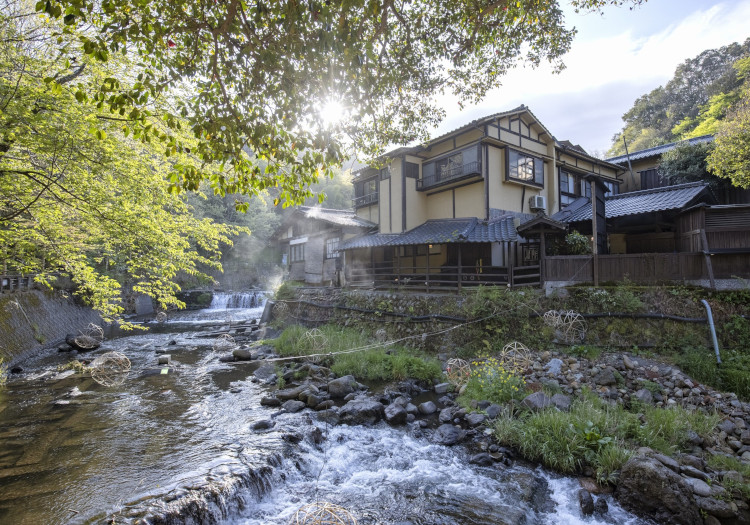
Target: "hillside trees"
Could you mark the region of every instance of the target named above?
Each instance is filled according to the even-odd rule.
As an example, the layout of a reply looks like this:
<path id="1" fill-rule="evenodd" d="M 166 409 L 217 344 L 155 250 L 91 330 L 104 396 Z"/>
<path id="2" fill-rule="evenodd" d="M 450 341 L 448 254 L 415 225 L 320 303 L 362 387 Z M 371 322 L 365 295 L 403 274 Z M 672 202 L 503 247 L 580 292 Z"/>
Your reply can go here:
<path id="1" fill-rule="evenodd" d="M 170 175 L 175 187 L 194 191 L 206 179 L 217 192 L 253 194 L 278 186 L 280 203 L 297 203 L 312 195 L 309 188 L 321 174 L 330 175 L 343 159 L 348 144 L 369 157 L 378 155 L 386 145 L 421 139 L 443 117 L 434 95 L 453 92 L 461 102 L 478 100 L 519 62 L 535 64 L 548 60 L 558 69 L 576 31 L 565 26 L 558 0 L 473 0 L 397 1 L 353 0 L 341 1 L 141 0 L 40 0 L 36 9 L 64 22 L 66 32 L 82 31 L 71 49 L 104 63 L 125 52 L 140 59 L 135 82 L 122 82 L 122 74 L 102 82 L 91 97 L 105 109 L 123 117 L 125 126 L 142 139 L 158 134 L 164 153 L 175 154 L 189 150 L 207 165 L 218 162 L 224 170 L 212 177 L 200 166 L 176 162 Z M 155 113 L 143 103 L 181 91 L 191 94 L 158 115 L 167 128 L 157 130 L 150 124 Z M 637 5 L 643 0 L 569 0 L 578 9 L 595 9 L 605 5 Z M 172 133 L 180 118 L 186 120 L 197 143 L 190 147 Z M 337 122 L 332 117 L 338 107 L 344 109 L 344 119 Z"/>
<path id="2" fill-rule="evenodd" d="M 625 125 L 622 131 L 615 135 L 608 156 L 621 155 L 625 153 L 623 138 L 627 141 L 629 151 L 636 151 L 679 140 L 712 133 L 717 129 L 716 123 L 724 118 L 728 109 L 738 100 L 743 79 L 733 64 L 750 53 L 750 38 L 742 44 L 736 43 L 717 49 L 706 50 L 696 57 L 687 60 L 677 68 L 673 77 L 665 86 L 661 86 L 637 99 L 633 106 L 623 117 Z"/>
<path id="3" fill-rule="evenodd" d="M 64 50 L 75 42 L 73 33 L 57 41 L 49 36 L 56 28 L 33 13 L 32 7 L 21 2 L 4 3 L 0 18 L 0 246 L 5 272 L 37 273 L 42 281 L 51 281 L 60 273 L 73 279 L 78 294 L 109 319 L 117 319 L 122 311 L 120 290 L 123 283 L 156 299 L 162 308 L 177 305 L 175 277 L 179 271 L 201 276 L 203 267 L 215 267 L 220 247 L 241 229 L 195 218 L 183 198 L 170 192 L 165 177 L 174 166 L 153 145 L 127 135 L 116 117 L 102 113 L 80 93 L 88 85 L 106 83 L 112 72 L 125 73 L 130 66 L 126 56 L 104 65 L 87 56 L 67 58 Z M 184 154 L 175 160 L 188 164 L 194 161 Z"/>

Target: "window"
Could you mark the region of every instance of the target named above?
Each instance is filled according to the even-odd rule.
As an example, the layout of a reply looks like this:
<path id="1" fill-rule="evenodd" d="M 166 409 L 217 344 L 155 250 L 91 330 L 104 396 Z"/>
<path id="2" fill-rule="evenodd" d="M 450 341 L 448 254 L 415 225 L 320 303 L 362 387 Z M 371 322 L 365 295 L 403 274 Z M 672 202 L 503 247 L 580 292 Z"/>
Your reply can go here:
<path id="1" fill-rule="evenodd" d="M 385 167 L 379 171 L 379 176 L 380 180 L 390 179 L 390 169 L 389 167 Z"/>
<path id="2" fill-rule="evenodd" d="M 604 181 L 603 180 L 603 184 L 607 187 L 607 192 L 610 196 L 619 194 L 619 186 L 616 182 Z"/>
<path id="3" fill-rule="evenodd" d="M 423 163 L 422 168 L 422 177 L 417 184 L 417 189 L 425 189 L 467 177 L 481 175 L 480 145 L 474 145 L 433 161 Z"/>
<path id="4" fill-rule="evenodd" d="M 575 174 L 561 169 L 559 173 L 560 193 L 560 200 L 561 206 L 565 206 L 582 196 L 591 198 L 591 186 L 590 181 L 585 180 L 583 175 L 579 174 Z M 607 188 L 605 194 L 614 195 L 618 194 L 618 187 L 617 183 L 612 181 L 602 180 L 602 182 Z"/>
<path id="5" fill-rule="evenodd" d="M 326 248 L 325 255 L 326 259 L 332 259 L 337 258 L 341 255 L 338 249 L 340 242 L 340 238 L 336 237 L 337 238 L 326 239 Z"/>
<path id="6" fill-rule="evenodd" d="M 305 257 L 305 243 L 290 245 L 290 259 L 291 263 L 304 261 Z"/>
<path id="7" fill-rule="evenodd" d="M 507 153 L 507 161 L 506 180 L 517 181 L 544 187 L 544 163 L 542 159 L 525 154 L 508 148 Z"/>
<path id="8" fill-rule="evenodd" d="M 408 178 L 419 179 L 419 165 L 415 163 L 405 162 L 404 167 L 405 176 Z"/>

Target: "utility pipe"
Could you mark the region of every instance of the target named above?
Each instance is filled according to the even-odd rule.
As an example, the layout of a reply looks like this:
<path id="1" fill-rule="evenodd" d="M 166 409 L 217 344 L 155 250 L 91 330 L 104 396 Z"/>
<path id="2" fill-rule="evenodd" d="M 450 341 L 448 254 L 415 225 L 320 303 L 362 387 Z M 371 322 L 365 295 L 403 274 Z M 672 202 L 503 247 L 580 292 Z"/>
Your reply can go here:
<path id="1" fill-rule="evenodd" d="M 714 348 L 716 356 L 717 364 L 720 365 L 721 363 L 717 338 L 711 308 L 708 302 L 704 299 L 700 301 L 705 307 L 707 311 L 707 315 L 713 343 Z"/>

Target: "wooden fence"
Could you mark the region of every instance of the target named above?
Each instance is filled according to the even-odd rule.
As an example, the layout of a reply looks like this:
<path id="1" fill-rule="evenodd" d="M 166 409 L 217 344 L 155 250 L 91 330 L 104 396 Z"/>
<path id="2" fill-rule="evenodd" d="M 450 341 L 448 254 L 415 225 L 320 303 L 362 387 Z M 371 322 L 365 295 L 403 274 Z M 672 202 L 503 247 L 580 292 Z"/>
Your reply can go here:
<path id="1" fill-rule="evenodd" d="M 689 281 L 710 279 L 705 253 L 664 253 L 603 255 L 597 256 L 599 282 L 618 281 L 626 277 L 634 282 Z M 544 281 L 593 282 L 594 256 L 555 256 L 545 258 Z M 734 277 L 750 278 L 750 254 L 710 254 L 715 279 L 730 279 Z"/>
<path id="2" fill-rule="evenodd" d="M 438 269 L 424 266 L 395 266 L 388 263 L 376 263 L 372 267 L 349 268 L 347 277 L 348 285 L 352 287 L 363 287 L 379 289 L 400 288 L 407 288 L 418 291 L 460 291 L 462 287 L 485 285 L 502 285 L 514 287 L 529 286 L 538 286 L 540 277 L 539 265 L 507 268 L 487 266 L 480 267 L 472 266 L 442 266 Z"/>

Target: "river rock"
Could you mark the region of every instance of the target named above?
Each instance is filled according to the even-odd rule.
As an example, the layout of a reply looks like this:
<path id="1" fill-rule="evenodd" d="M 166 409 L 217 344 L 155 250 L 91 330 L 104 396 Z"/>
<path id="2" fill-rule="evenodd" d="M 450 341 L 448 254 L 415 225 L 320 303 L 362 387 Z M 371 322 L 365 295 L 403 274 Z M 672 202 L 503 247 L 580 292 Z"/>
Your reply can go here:
<path id="1" fill-rule="evenodd" d="M 737 516 L 737 506 L 733 502 L 729 502 L 713 498 L 696 496 L 695 500 L 699 508 L 709 514 L 718 518 L 723 518 L 725 519 Z"/>
<path id="2" fill-rule="evenodd" d="M 616 497 L 623 507 L 634 512 L 647 515 L 662 523 L 673 523 L 677 525 L 702 525 L 702 520 L 700 512 L 693 498 L 692 489 L 683 478 L 655 459 L 641 456 L 630 459 L 621 470 L 619 482 L 616 492 Z"/>
<path id="3" fill-rule="evenodd" d="M 472 427 L 475 427 L 485 422 L 486 416 L 481 413 L 471 413 L 466 416 L 465 419 L 468 425 Z"/>
<path id="4" fill-rule="evenodd" d="M 559 394 L 554 394 L 550 400 L 553 405 L 561 411 L 565 411 L 566 412 L 570 410 L 571 405 L 572 401 L 570 396 L 563 394 L 557 393 Z"/>
<path id="5" fill-rule="evenodd" d="M 282 404 L 282 408 L 284 408 L 287 412 L 291 413 L 295 413 L 300 411 L 305 408 L 306 404 L 302 401 L 296 400 L 288 400 Z"/>
<path id="6" fill-rule="evenodd" d="M 238 360 L 243 361 L 248 361 L 253 359 L 252 351 L 246 348 L 237 348 L 232 351 L 232 355 Z"/>
<path id="7" fill-rule="evenodd" d="M 259 431 L 271 429 L 275 426 L 275 421 L 268 419 L 263 419 L 254 422 L 251 426 L 251 429 L 255 431 Z"/>
<path id="8" fill-rule="evenodd" d="M 550 375 L 555 376 L 559 375 L 561 372 L 563 364 L 562 360 L 558 358 L 552 358 L 544 367 L 545 371 Z"/>
<path id="9" fill-rule="evenodd" d="M 489 419 L 494 419 L 496 418 L 502 413 L 503 409 L 500 405 L 496 404 L 492 404 L 484 410 L 486 414 Z"/>
<path id="10" fill-rule="evenodd" d="M 451 406 L 453 407 L 448 407 L 441 410 L 438 418 L 440 423 L 449 423 L 456 417 L 456 413 L 460 410 L 459 407 Z"/>
<path id="11" fill-rule="evenodd" d="M 101 342 L 94 338 L 86 336 L 71 334 L 67 334 L 65 338 L 65 342 L 70 346 L 75 349 L 79 351 L 89 351 L 94 350 L 100 348 Z M 79 345 L 75 340 L 80 337 L 86 338 L 84 346 Z"/>
<path id="12" fill-rule="evenodd" d="M 608 511 L 608 504 L 605 498 L 601 497 L 596 499 L 594 506 L 594 513 L 600 515 L 606 514 Z"/>
<path id="13" fill-rule="evenodd" d="M 358 389 L 358 384 L 355 378 L 351 375 L 347 375 L 333 380 L 328 383 L 328 392 L 332 398 L 344 398 L 350 394 L 354 393 Z"/>
<path id="14" fill-rule="evenodd" d="M 609 386 L 614 385 L 618 382 L 614 373 L 614 369 L 610 367 L 606 367 L 594 376 L 593 381 L 595 383 L 602 386 Z"/>
<path id="15" fill-rule="evenodd" d="M 386 421 L 392 425 L 400 425 L 406 423 L 407 418 L 408 414 L 405 408 L 401 405 L 393 403 L 384 408 L 386 409 L 384 411 Z"/>
<path id="16" fill-rule="evenodd" d="M 584 489 L 580 489 L 578 492 L 578 496 L 581 512 L 585 515 L 590 515 L 594 513 L 594 501 L 592 495 L 588 491 Z"/>
<path id="17" fill-rule="evenodd" d="M 273 407 L 277 407 L 281 405 L 281 401 L 277 398 L 272 396 L 268 396 L 266 397 L 262 397 L 259 403 L 263 406 Z"/>
<path id="18" fill-rule="evenodd" d="M 463 440 L 467 433 L 459 427 L 449 424 L 442 424 L 433 432 L 432 440 L 436 443 L 447 446 L 451 446 L 456 444 Z"/>
<path id="19" fill-rule="evenodd" d="M 707 497 L 711 495 L 711 487 L 707 483 L 702 480 L 696 478 L 688 477 L 684 477 L 685 482 L 692 488 L 693 493 L 699 496 Z"/>
<path id="20" fill-rule="evenodd" d="M 491 455 L 488 453 L 482 452 L 484 453 L 479 453 L 472 456 L 469 460 L 469 464 L 474 464 L 479 466 L 488 467 L 493 465 L 494 461 Z"/>
<path id="21" fill-rule="evenodd" d="M 259 379 L 263 381 L 268 380 L 272 376 L 276 376 L 275 371 L 276 369 L 274 365 L 268 364 L 264 364 L 254 371 L 253 375 Z"/>
<path id="22" fill-rule="evenodd" d="M 442 383 L 435 385 L 434 390 L 436 394 L 446 394 L 449 390 L 451 386 L 451 383 Z"/>
<path id="23" fill-rule="evenodd" d="M 365 399 L 355 399 L 350 401 L 342 407 L 339 413 L 340 421 L 345 424 L 352 425 L 373 424 L 382 419 L 384 412 L 384 408 L 382 404 L 376 401 Z"/>
<path id="24" fill-rule="evenodd" d="M 282 401 L 291 400 L 296 400 L 302 392 L 303 392 L 307 389 L 307 385 L 302 385 L 297 387 L 276 391 L 275 396 Z"/>
<path id="25" fill-rule="evenodd" d="M 545 393 L 540 391 L 541 392 L 536 392 L 528 396 L 522 400 L 521 405 L 533 411 L 538 411 L 548 407 L 552 405 L 552 401 Z"/>
<path id="26" fill-rule="evenodd" d="M 418 412 L 424 415 L 429 415 L 435 413 L 437 410 L 435 403 L 431 401 L 421 403 L 418 407 Z"/>
<path id="27" fill-rule="evenodd" d="M 633 398 L 634 398 L 641 403 L 646 404 L 651 404 L 653 401 L 653 395 L 648 389 L 642 388 L 637 391 L 633 394 Z"/>

